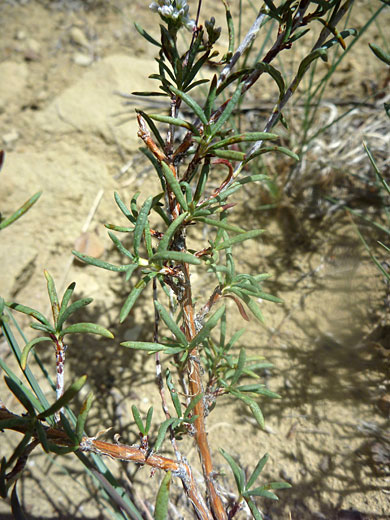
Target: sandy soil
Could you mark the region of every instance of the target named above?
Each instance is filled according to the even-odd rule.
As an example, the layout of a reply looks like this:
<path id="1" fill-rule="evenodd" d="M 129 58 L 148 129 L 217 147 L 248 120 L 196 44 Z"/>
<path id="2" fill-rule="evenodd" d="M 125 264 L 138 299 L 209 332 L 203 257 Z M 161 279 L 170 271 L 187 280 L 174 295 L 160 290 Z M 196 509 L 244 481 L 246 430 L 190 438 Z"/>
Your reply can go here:
<path id="1" fill-rule="evenodd" d="M 48 308 L 43 270 L 48 268 L 62 291 L 71 281 L 77 281 L 77 296 L 93 296 L 94 302 L 82 317 L 83 321 L 96 321 L 115 330 L 116 342 L 91 339 L 69 345 L 67 381 L 86 372 L 97 399 L 87 427 L 90 435 L 110 426 L 130 445 L 137 437 L 130 410 L 134 402 L 144 411 L 152 404 L 159 409 L 152 362 L 117 346 L 121 340 L 148 338 L 152 313 L 147 297 L 124 326 L 116 326 L 119 309 L 129 288 L 115 274 L 75 264 L 70 252 L 82 233 L 88 232 L 89 251 L 112 261 L 116 257 L 102 224 L 121 222 L 113 197 L 114 189 L 126 200 L 140 188 L 146 196 L 156 182 L 139 154 L 133 107 L 117 94 L 150 88 L 150 80 L 144 77 L 155 70 L 154 49 L 145 45 L 132 26 L 135 19 L 148 30 L 157 22 L 140 0 L 84 2 L 91 8 L 82 10 L 78 1 L 17 2 L 12 0 L 0 4 L 0 139 L 7 156 L 1 176 L 1 214 L 8 215 L 39 189 L 44 193 L 29 215 L 1 233 L 0 264 L 0 294 L 46 312 Z M 242 196 L 236 212 L 245 216 L 248 228 L 261 226 L 267 230 L 262 241 L 252 243 L 240 262 L 240 269 L 273 274 L 265 289 L 285 300 L 283 306 L 264 302 L 265 327 L 260 328 L 252 321 L 244 338 L 249 351 L 274 363 L 274 369 L 264 374 L 269 387 L 282 395 L 282 400 L 261 402 L 267 424 L 265 432 L 258 429 L 246 410 L 226 399 L 209 417 L 209 438 L 226 493 L 234 489 L 226 463 L 218 453 L 220 446 L 239 459 L 250 470 L 263 453 L 268 452 L 271 459 L 264 472 L 264 480 L 287 479 L 294 487 L 280 494 L 280 502 L 261 504 L 268 519 L 390 519 L 390 463 L 389 442 L 389 367 L 388 288 L 367 256 L 352 223 L 342 212 L 318 215 L 310 219 L 300 205 L 285 197 L 275 213 L 257 210 L 267 197 L 259 193 L 249 202 Z M 91 499 L 97 491 L 71 456 L 61 459 L 34 452 L 18 489 L 27 518 L 111 518 L 104 505 Z M 329 92 L 332 99 L 363 95 L 365 91 L 378 89 L 380 65 L 370 58 L 365 39 L 357 47 L 353 58 L 343 63 L 343 81 L 336 75 Z M 361 119 L 378 121 L 378 104 L 366 110 L 364 117 L 354 114 L 355 130 L 336 137 L 350 147 L 359 146 L 363 137 L 379 140 L 382 153 L 389 155 L 389 140 L 377 131 L 369 135 Z M 133 479 L 132 490 L 147 504 L 151 504 L 159 476 L 149 479 L 146 469 L 126 468 L 107 461 L 109 468 L 126 482 L 126 474 Z M 359 162 L 346 164 L 335 153 L 333 167 L 326 173 L 328 181 L 360 170 Z M 193 518 L 175 483 L 171 518 Z M 309 178 L 325 171 L 320 158 L 321 150 L 312 150 L 305 167 Z M 19 440 L 4 434 L 0 450 L 5 452 Z M 0 518 L 11 519 L 10 504 L 0 502 Z M 1 397 L 10 409 L 18 408 L 1 386 Z M 0 355 L 11 362 L 4 338 L 0 338 Z M 197 452 L 188 446 L 188 458 L 196 467 Z M 222 4 L 212 8 L 214 16 L 223 15 Z M 195 288 L 204 288 L 205 280 L 194 278 Z M 290 166 L 270 164 L 283 174 Z M 232 330 L 244 326 L 237 315 Z M 376 27 L 370 36 L 375 42 L 379 33 Z M 331 149 L 321 151 L 330 159 Z M 43 360 L 51 359 L 41 348 Z"/>

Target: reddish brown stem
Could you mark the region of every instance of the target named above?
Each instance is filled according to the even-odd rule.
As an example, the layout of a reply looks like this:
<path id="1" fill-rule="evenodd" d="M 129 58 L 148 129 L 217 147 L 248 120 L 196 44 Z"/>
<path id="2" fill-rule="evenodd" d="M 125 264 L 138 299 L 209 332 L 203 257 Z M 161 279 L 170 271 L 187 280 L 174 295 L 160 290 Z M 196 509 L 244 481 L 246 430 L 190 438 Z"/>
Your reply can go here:
<path id="1" fill-rule="evenodd" d="M 204 419 L 205 413 L 204 401 L 202 398 L 194 408 L 194 413 L 197 417 L 194 423 L 195 429 L 195 438 L 202 464 L 211 507 L 214 517 L 218 520 L 226 520 L 226 513 L 220 497 L 216 491 L 213 480 L 213 465 L 210 450 L 208 443 Z M 182 305 L 185 323 L 185 333 L 188 341 L 191 341 L 197 333 L 194 318 L 194 308 L 192 302 L 192 298 L 188 263 L 184 265 L 185 283 L 185 293 Z M 190 394 L 195 397 L 203 392 L 199 354 L 198 349 L 194 348 L 190 354 L 188 364 L 188 375 Z"/>

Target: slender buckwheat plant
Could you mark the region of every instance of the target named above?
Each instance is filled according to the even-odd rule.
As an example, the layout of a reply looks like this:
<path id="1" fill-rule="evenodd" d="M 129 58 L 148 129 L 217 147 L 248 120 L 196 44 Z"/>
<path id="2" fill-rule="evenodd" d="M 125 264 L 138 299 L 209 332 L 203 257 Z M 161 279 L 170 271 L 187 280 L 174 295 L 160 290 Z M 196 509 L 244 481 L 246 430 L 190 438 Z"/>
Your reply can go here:
<path id="1" fill-rule="evenodd" d="M 259 402 L 260 397 L 279 397 L 261 382 L 261 370 L 270 365 L 248 356 L 244 347 L 238 348 L 242 330 L 228 337 L 227 320 L 239 313 L 245 321 L 252 315 L 259 321 L 264 321 L 257 300 L 281 301 L 262 289 L 268 274 L 238 272 L 234 256 L 245 241 L 254 239 L 262 233 L 261 229 L 246 230 L 244 220 L 240 226 L 231 222 L 236 194 L 242 187 L 264 182 L 265 176 L 246 168 L 252 159 L 263 154 L 279 152 L 298 162 L 296 153 L 279 145 L 278 124 L 286 124 L 282 112 L 313 62 L 318 59 L 326 60 L 329 49 L 336 44 L 345 47 L 345 40 L 354 30 L 338 31 L 336 26 L 352 5 L 352 0 L 264 2 L 247 34 L 235 49 L 234 22 L 227 0 L 222 0 L 226 14 L 228 46 L 223 57 L 213 48 L 222 33 L 214 18 L 201 22 L 201 4 L 199 0 L 195 19 L 191 19 L 186 0 L 159 0 L 149 5 L 160 17 L 160 38 L 156 39 L 137 24 L 136 29 L 157 51 L 158 72 L 149 76 L 157 81 L 155 91 L 134 93 L 139 96 L 162 96 L 166 102 L 166 109 L 159 113 L 137 112 L 142 151 L 151 165 L 158 182 L 156 193 L 145 198 L 139 193 L 131 195 L 129 206 L 115 193 L 116 202 L 128 225 L 107 225 L 109 237 L 124 259 L 119 265 L 73 252 L 80 261 L 124 275 L 124 285 L 130 288 L 120 312 L 120 324 L 126 320 L 147 286 L 152 288 L 154 312 L 153 338 L 149 341 L 128 341 L 120 343 L 123 347 L 147 352 L 155 358 L 157 382 L 165 418 L 161 424 L 153 422 L 153 407 L 143 418 L 136 406 L 132 406 L 133 416 L 140 433 L 140 443 L 136 445 L 106 442 L 85 433 L 85 423 L 94 397 L 88 395 L 77 416 L 68 405 L 85 383 L 85 375 L 66 388 L 64 382 L 66 335 L 76 333 L 94 333 L 110 338 L 112 334 L 101 326 L 89 323 L 65 324 L 71 315 L 92 301 L 88 298 L 71 302 L 75 286 L 71 283 L 60 300 L 51 274 L 45 273 L 52 310 L 52 320 L 38 311 L 15 302 L 1 300 L 3 331 L 20 365 L 22 377 L 16 376 L 2 360 L 8 387 L 27 411 L 22 415 L 15 415 L 4 406 L 0 408 L 0 428 L 21 432 L 23 437 L 11 457 L 2 461 L 0 472 L 0 492 L 5 497 L 12 486 L 13 511 L 20 511 L 16 483 L 32 450 L 39 445 L 47 452 L 63 453 L 74 452 L 102 488 L 103 498 L 110 502 L 123 517 L 142 519 L 141 514 L 104 464 L 104 457 L 146 465 L 165 472 L 156 500 L 155 519 L 167 518 L 170 479 L 179 479 L 198 519 L 230 520 L 243 508 L 256 519 L 262 519 L 260 498 L 277 499 L 274 490 L 290 487 L 284 482 L 257 482 L 268 456 L 262 456 L 249 475 L 228 452 L 220 450 L 233 474 L 237 490 L 234 500 L 227 500 L 220 488 L 207 435 L 207 419 L 223 394 L 245 405 L 261 429 L 265 425 Z M 244 128 L 242 132 L 234 131 L 235 111 L 245 95 L 264 76 L 277 85 L 278 94 L 264 129 Z M 41 341 L 53 345 L 56 359 L 57 394 L 52 403 L 52 396 L 43 393 L 28 363 L 29 355 Z M 315 44 L 297 68 L 288 85 L 272 62 L 282 53 L 298 46 L 309 31 L 316 33 Z M 42 335 L 28 342 L 21 351 L 12 333 L 12 309 L 21 312 L 35 319 L 33 325 Z M 269 49 L 254 64 L 241 66 L 242 59 L 264 27 L 272 22 L 275 28 Z M 196 480 L 180 441 L 185 436 L 191 437 L 199 452 L 205 487 Z M 203 277 L 209 272 L 215 281 L 208 295 L 194 294 L 191 276 L 194 272 Z M 211 64 L 215 72 L 211 79 L 199 79 L 200 72 Z M 168 437 L 175 455 L 169 457 L 163 455 Z M 199 236 L 207 236 L 203 243 L 199 243 Z"/>

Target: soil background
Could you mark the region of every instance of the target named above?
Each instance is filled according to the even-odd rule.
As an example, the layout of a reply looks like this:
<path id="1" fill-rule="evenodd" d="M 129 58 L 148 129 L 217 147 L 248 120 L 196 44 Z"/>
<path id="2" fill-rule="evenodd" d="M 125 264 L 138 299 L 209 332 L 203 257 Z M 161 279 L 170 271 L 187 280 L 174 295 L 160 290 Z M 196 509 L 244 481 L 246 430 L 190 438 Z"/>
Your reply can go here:
<path id="1" fill-rule="evenodd" d="M 0 294 L 9 299 L 49 312 L 43 269 L 47 269 L 55 278 L 60 294 L 72 280 L 76 282 L 76 296 L 95 298 L 79 318 L 108 326 L 115 334 L 115 342 L 93 338 L 71 340 L 67 354 L 67 382 L 86 372 L 96 399 L 87 427 L 90 436 L 110 426 L 109 439 L 117 432 L 127 445 L 138 441 L 130 409 L 134 403 L 145 413 L 151 404 L 161 418 L 152 359 L 118 346 L 122 340 L 150 339 L 153 317 L 150 294 L 142 296 L 142 303 L 122 326 L 117 326 L 119 311 L 130 287 L 117 274 L 76 264 L 70 252 L 74 248 L 113 262 L 120 261 L 104 229 L 104 223 L 123 224 L 112 194 L 116 190 L 127 203 L 138 189 L 144 198 L 154 190 L 157 181 L 139 151 L 134 106 L 146 106 L 138 99 L 132 102 L 118 94 L 155 88 L 148 75 L 156 71 L 155 50 L 134 30 L 134 20 L 157 38 L 158 16 L 148 10 L 145 1 L 2 1 L 0 5 L 0 139 L 6 154 L 0 185 L 1 214 L 9 215 L 39 189 L 44 193 L 29 214 L 1 232 L 0 261 Z M 238 268 L 243 271 L 271 273 L 264 290 L 283 299 L 283 305 L 263 302 L 265 327 L 251 321 L 243 341 L 253 356 L 263 356 L 275 366 L 263 374 L 268 386 L 283 398 L 260 402 L 266 419 L 266 431 L 261 431 L 246 409 L 224 397 L 208 419 L 208 432 L 224 497 L 231 499 L 234 488 L 229 469 L 217 449 L 224 448 L 250 471 L 266 451 L 271 457 L 264 471 L 264 481 L 288 480 L 293 488 L 279 493 L 280 501 L 260 503 L 266 519 L 390 519 L 390 411 L 388 287 L 366 253 L 351 219 L 343 211 L 310 213 L 290 197 L 281 198 L 277 211 L 258 210 L 267 198 L 266 192 L 253 193 L 253 188 L 238 197 L 237 220 L 248 228 L 263 227 L 266 231 L 261 241 L 251 241 L 239 255 Z M 27 519 L 112 518 L 103 501 L 95 501 L 98 492 L 74 457 L 49 457 L 37 451 L 32 453 L 18 490 Z M 360 146 L 364 137 L 386 158 L 390 157 L 388 122 L 383 114 L 383 98 L 372 96 L 367 106 L 352 112 L 348 127 L 335 124 L 330 147 L 325 139 L 306 156 L 302 178 L 315 178 L 337 191 L 341 177 L 352 185 L 369 162 Z M 373 57 L 366 41 L 381 43 L 380 28 L 390 27 L 389 9 L 350 54 L 328 88 L 329 102 L 366 99 L 386 84 L 386 67 Z M 149 479 L 149 469 L 122 466 L 108 459 L 107 465 L 131 490 L 137 503 L 151 508 L 161 474 Z M 176 482 L 172 491 L 171 518 L 194 518 Z M 349 25 L 362 28 L 376 2 L 356 2 L 356 16 Z M 247 100 L 251 107 L 267 106 L 274 93 L 261 85 Z M 223 3 L 204 1 L 204 17 L 214 15 L 218 25 L 224 25 Z M 0 452 L 5 455 L 20 439 L 3 433 Z M 270 172 L 286 175 L 292 164 L 270 160 Z M 232 332 L 246 325 L 232 306 L 229 323 Z M 200 295 L 212 280 L 193 274 L 193 282 Z M 20 409 L 1 384 L 1 399 L 13 412 Z M 53 354 L 42 346 L 38 352 L 54 375 Z M 13 366 L 6 342 L 0 336 L 0 356 Z M 12 519 L 9 501 L 1 501 L 0 519 Z M 186 455 L 196 469 L 197 454 L 189 442 Z M 254 14 L 248 3 L 242 29 L 248 28 Z M 299 127 L 299 114 L 291 123 L 290 145 L 294 146 L 294 128 Z M 372 130 L 372 123 L 384 118 L 386 131 Z M 285 63 L 287 74 L 299 56 L 287 56 Z M 369 206 L 363 192 L 359 194 L 363 205 Z M 359 208 L 358 195 L 351 201 Z M 26 329 L 30 340 L 34 331 Z"/>

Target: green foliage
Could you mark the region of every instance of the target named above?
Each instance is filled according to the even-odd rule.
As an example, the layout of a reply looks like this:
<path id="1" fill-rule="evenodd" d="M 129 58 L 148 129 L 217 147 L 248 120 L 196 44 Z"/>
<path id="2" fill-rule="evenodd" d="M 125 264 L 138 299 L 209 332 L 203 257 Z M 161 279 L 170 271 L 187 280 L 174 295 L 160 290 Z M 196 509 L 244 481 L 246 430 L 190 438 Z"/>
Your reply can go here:
<path id="1" fill-rule="evenodd" d="M 74 451 L 85 466 L 100 482 L 106 499 L 128 517 L 142 518 L 129 498 L 96 455 L 100 453 L 129 462 L 136 452 L 136 462 L 166 469 L 156 500 L 155 519 L 160 520 L 167 518 L 170 482 L 173 476 L 180 478 L 199 518 L 225 520 L 227 514 L 214 485 L 215 474 L 212 467 L 212 451 L 208 445 L 206 419 L 223 394 L 245 405 L 261 429 L 265 422 L 260 405 L 261 398 L 281 398 L 261 382 L 263 370 L 271 365 L 258 356 L 251 356 L 240 341 L 244 330 L 234 331 L 228 338 L 227 321 L 239 313 L 248 322 L 250 314 L 260 322 L 264 321 L 259 301 L 280 304 L 281 299 L 262 288 L 268 277 L 267 273 L 242 273 L 237 271 L 234 257 L 247 253 L 247 241 L 258 239 L 263 229 L 247 229 L 244 220 L 237 225 L 231 218 L 237 200 L 234 196 L 244 187 L 254 190 L 269 179 L 262 173 L 250 173 L 257 157 L 278 152 L 297 162 L 300 154 L 283 145 L 279 124 L 287 124 L 282 110 L 319 59 L 328 60 L 333 48 L 346 49 L 345 39 L 357 35 L 353 29 L 338 31 L 337 26 L 346 12 L 347 3 L 318 1 L 297 3 L 290 0 L 278 2 L 267 0 L 245 38 L 235 51 L 235 26 L 228 4 L 224 1 L 228 36 L 228 50 L 218 63 L 212 61 L 218 54 L 213 48 L 222 31 L 212 18 L 202 23 L 190 19 L 186 1 L 161 0 L 150 5 L 161 17 L 159 42 L 136 23 L 136 29 L 143 38 L 158 49 L 158 72 L 149 76 L 158 83 L 159 91 L 136 93 L 145 97 L 163 96 L 167 103 L 165 113 L 149 113 L 138 110 L 139 136 L 144 142 L 143 152 L 158 180 L 156 193 L 147 195 L 134 193 L 127 204 L 115 193 L 115 201 L 128 226 L 107 224 L 109 237 L 124 261 L 118 265 L 74 251 L 74 255 L 85 263 L 120 274 L 127 292 L 117 320 L 122 324 L 149 289 L 153 290 L 152 302 L 155 313 L 152 338 L 122 342 L 122 346 L 155 355 L 157 377 L 165 418 L 158 424 L 152 424 L 153 407 L 149 408 L 145 418 L 134 403 L 131 411 L 141 438 L 141 445 L 96 444 L 97 438 L 85 436 L 85 425 L 93 400 L 92 392 L 85 398 L 77 417 L 69 408 L 87 380 L 83 375 L 66 389 L 62 388 L 65 346 L 63 340 L 68 334 L 89 333 L 112 339 L 112 333 L 96 323 L 67 323 L 70 318 L 93 301 L 90 297 L 71 302 L 76 284 L 69 284 L 60 301 L 53 278 L 45 271 L 52 315 L 50 319 L 37 310 L 15 302 L 0 301 L 0 314 L 8 341 L 19 362 L 25 383 L 1 360 L 9 390 L 27 410 L 24 416 L 9 416 L 0 423 L 0 427 L 24 432 L 24 437 L 9 460 L 1 462 L 0 489 L 4 497 L 14 482 L 6 473 L 29 448 L 41 443 L 44 450 L 61 454 Z M 234 507 L 245 501 L 255 519 L 263 518 L 256 503 L 257 498 L 278 499 L 274 491 L 290 487 L 283 482 L 256 485 L 268 457 L 262 456 L 249 478 L 234 457 L 221 449 L 222 454 L 232 471 L 238 493 Z M 236 115 L 248 91 L 263 74 L 278 89 L 267 123 L 263 129 L 237 128 Z M 42 393 L 26 361 L 37 344 L 50 341 L 56 350 L 57 397 L 54 402 Z M 319 30 L 316 43 L 301 60 L 290 83 L 272 61 L 282 52 L 299 44 L 309 31 Z M 206 506 L 196 483 L 191 481 L 191 470 L 177 443 L 186 435 L 192 435 L 200 452 L 210 506 Z M 7 321 L 12 309 L 34 318 L 33 328 L 45 334 L 27 341 L 22 351 L 10 333 Z M 250 65 L 247 58 L 233 71 L 267 21 L 270 25 L 268 49 Z M 194 271 L 205 281 L 206 272 L 214 277 L 210 292 L 194 294 L 190 276 Z M 157 456 L 169 436 L 177 461 Z M 210 64 L 221 69 L 210 80 L 199 77 L 199 73 Z M 0 223 L 2 229 L 27 210 L 38 197 L 38 193 L 14 216 Z M 373 52 L 386 63 L 387 53 L 372 45 Z M 14 515 L 19 515 L 19 503 L 13 487 Z M 82 451 L 91 451 L 94 457 L 93 469 Z M 190 30 L 179 43 L 178 33 L 183 27 Z M 220 165 L 226 170 L 225 177 L 218 181 Z M 53 429 L 65 436 L 60 443 Z M 310 92 L 309 100 L 315 99 L 316 92 Z M 124 234 L 123 241 L 114 232 Z"/>
<path id="2" fill-rule="evenodd" d="M 81 322 L 64 328 L 64 324 L 69 318 L 73 314 L 80 309 L 88 305 L 93 301 L 91 297 L 78 300 L 70 304 L 70 300 L 75 288 L 75 283 L 71 283 L 66 290 L 60 305 L 54 281 L 49 273 L 45 270 L 45 275 L 47 282 L 47 289 L 52 309 L 53 325 L 51 325 L 50 321 L 38 311 L 27 306 L 19 304 L 15 302 L 8 302 L 5 306 L 34 318 L 38 323 L 31 324 L 32 328 L 45 332 L 49 335 L 35 338 L 27 343 L 24 348 L 20 360 L 20 365 L 24 371 L 27 365 L 27 360 L 31 350 L 39 343 L 50 341 L 56 345 L 61 341 L 65 335 L 77 333 L 90 333 L 102 336 L 108 338 L 113 338 L 112 333 L 98 324 Z"/>

